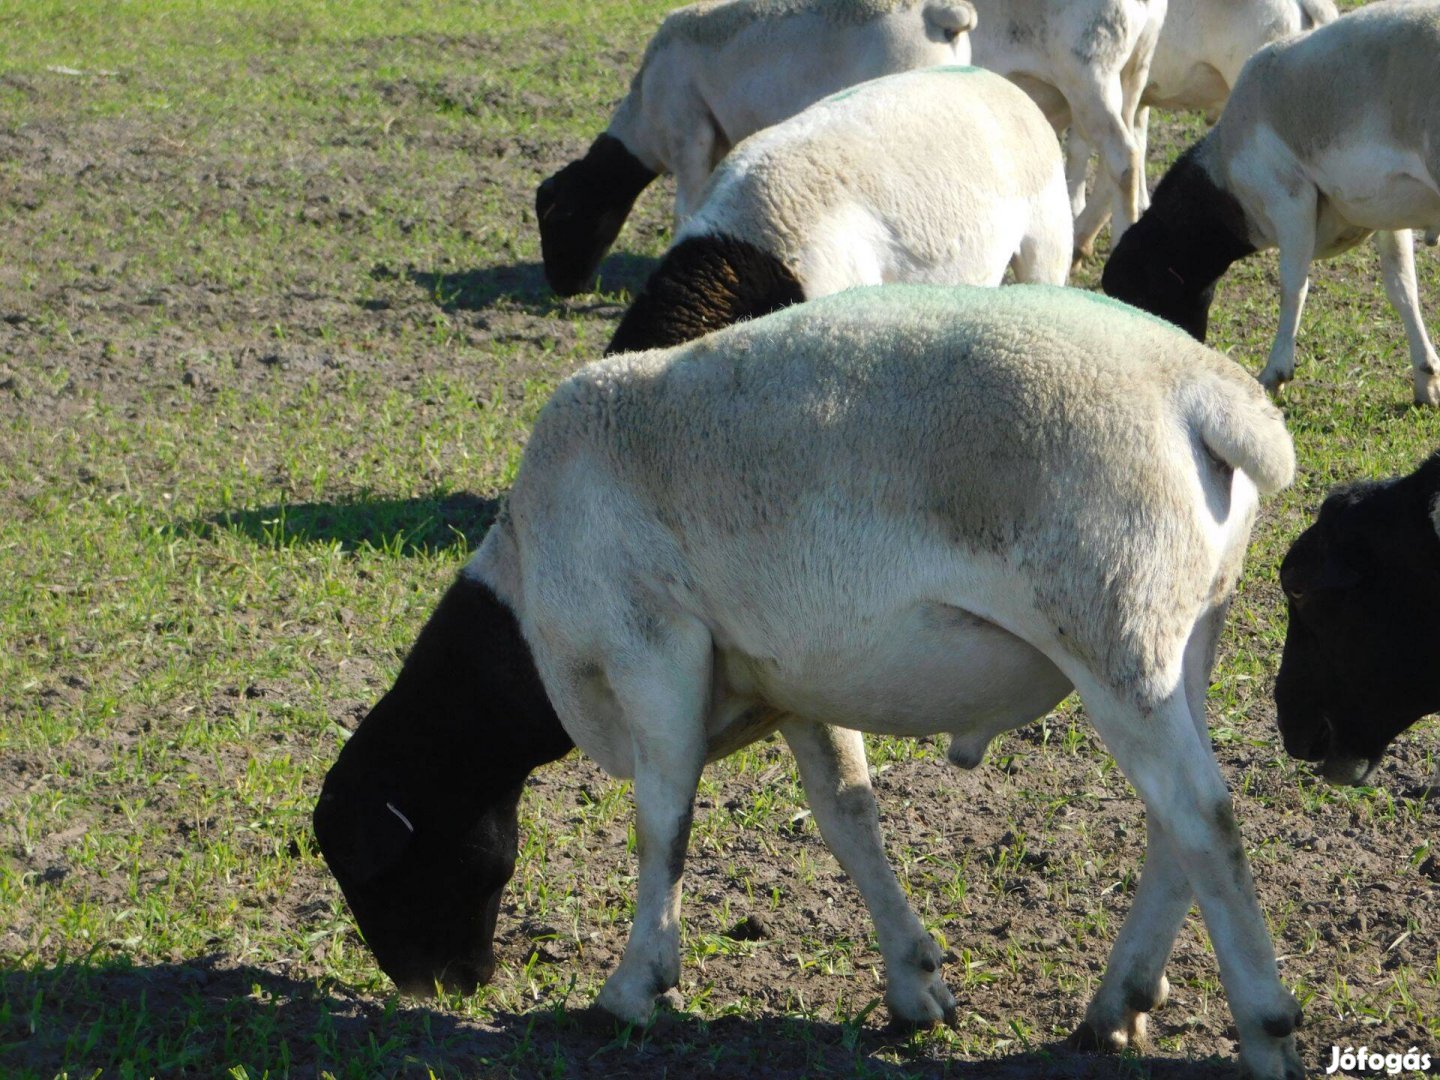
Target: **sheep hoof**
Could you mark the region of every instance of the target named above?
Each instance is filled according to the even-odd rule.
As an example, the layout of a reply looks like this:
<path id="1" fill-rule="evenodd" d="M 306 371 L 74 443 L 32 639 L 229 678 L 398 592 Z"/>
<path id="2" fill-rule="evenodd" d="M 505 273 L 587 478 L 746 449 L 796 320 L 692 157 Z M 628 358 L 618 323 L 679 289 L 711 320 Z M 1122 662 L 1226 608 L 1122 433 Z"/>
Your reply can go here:
<path id="1" fill-rule="evenodd" d="M 1417 369 L 1414 373 L 1414 401 L 1417 406 L 1435 406 L 1440 405 L 1440 375 L 1434 372 Z"/>
<path id="2" fill-rule="evenodd" d="M 1120 1031 L 1101 1032 L 1091 1022 L 1086 1019 L 1073 1031 L 1068 1040 L 1068 1045 L 1075 1050 L 1087 1053 L 1119 1053 L 1126 1049 L 1128 1042 L 1125 1032 Z"/>
<path id="3" fill-rule="evenodd" d="M 1285 386 L 1291 378 L 1266 369 L 1257 376 L 1258 380 L 1267 392 L 1274 397 L 1278 397 L 1282 395 Z"/>

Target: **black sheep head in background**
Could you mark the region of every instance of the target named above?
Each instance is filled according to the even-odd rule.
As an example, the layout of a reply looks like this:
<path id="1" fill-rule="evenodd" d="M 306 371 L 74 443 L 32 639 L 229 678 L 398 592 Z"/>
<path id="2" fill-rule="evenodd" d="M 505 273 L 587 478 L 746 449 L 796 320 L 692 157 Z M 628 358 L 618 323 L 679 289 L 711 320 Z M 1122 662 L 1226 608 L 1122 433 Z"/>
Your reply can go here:
<path id="1" fill-rule="evenodd" d="M 597 138 L 584 157 L 569 164 L 545 180 L 536 189 L 536 209 L 546 279 L 559 296 L 571 296 L 592 285 L 600 263 L 618 235 L 639 193 L 658 175 L 641 164 L 620 141 L 605 133 Z"/>
<path id="2" fill-rule="evenodd" d="M 1336 784 L 1368 783 L 1392 740 L 1426 714 L 1440 709 L 1440 518 L 1435 503 L 1440 494 L 1440 457 L 1437 453 L 1409 476 L 1385 481 L 1356 483 L 1329 494 L 1314 524 L 1295 541 L 1282 562 L 1280 580 L 1288 602 L 1289 622 L 1275 693 L 1278 721 L 1287 752 L 1303 760 L 1320 762 L 1323 775 Z"/>

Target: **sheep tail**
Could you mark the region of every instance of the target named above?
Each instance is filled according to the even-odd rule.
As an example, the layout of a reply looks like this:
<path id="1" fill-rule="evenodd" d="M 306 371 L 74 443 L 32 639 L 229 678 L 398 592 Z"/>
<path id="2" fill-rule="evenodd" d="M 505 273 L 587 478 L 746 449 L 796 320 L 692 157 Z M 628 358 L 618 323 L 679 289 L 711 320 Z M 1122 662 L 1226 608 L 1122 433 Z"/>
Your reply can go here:
<path id="1" fill-rule="evenodd" d="M 1183 386 L 1181 401 L 1181 413 L 1211 454 L 1231 468 L 1243 471 L 1263 494 L 1271 494 L 1287 486 L 1294 477 L 1295 461 L 1293 445 L 1280 412 L 1268 398 L 1257 382 L 1239 372 L 1212 370 Z"/>
<path id="2" fill-rule="evenodd" d="M 948 41 L 954 41 L 960 34 L 973 30 L 977 23 L 977 12 L 973 5 L 965 0 L 951 0 L 945 3 L 933 2 L 927 5 L 924 10 L 924 21 L 930 26 L 941 31 Z"/>

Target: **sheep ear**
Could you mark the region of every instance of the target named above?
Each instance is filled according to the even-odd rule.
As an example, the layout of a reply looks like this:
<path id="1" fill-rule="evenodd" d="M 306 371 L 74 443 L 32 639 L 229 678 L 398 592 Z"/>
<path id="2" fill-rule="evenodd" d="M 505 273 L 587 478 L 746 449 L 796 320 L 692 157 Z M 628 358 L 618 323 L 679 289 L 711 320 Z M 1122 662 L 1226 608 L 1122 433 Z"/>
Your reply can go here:
<path id="1" fill-rule="evenodd" d="M 1430 510 L 1430 518 L 1432 526 L 1440 537 L 1440 494 L 1437 494 L 1431 503 Z"/>

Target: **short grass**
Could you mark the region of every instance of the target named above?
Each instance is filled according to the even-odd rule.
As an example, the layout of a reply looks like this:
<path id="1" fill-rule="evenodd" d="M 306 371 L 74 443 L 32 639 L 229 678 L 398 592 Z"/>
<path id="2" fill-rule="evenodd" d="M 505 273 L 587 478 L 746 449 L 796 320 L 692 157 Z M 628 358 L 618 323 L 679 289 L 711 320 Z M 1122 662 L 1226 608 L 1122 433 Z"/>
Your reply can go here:
<path id="1" fill-rule="evenodd" d="M 440 590 L 482 534 L 518 462 L 528 427 L 555 382 L 600 351 L 624 299 L 617 291 L 560 303 L 539 288 L 530 192 L 599 129 L 667 2 L 355 4 L 125 2 L 105 5 L 34 0 L 0 9 L 0 396 L 0 915 L 0 1074 L 18 1077 L 596 1075 L 637 1070 L 633 1032 L 599 1042 L 592 1065 L 554 1049 L 598 986 L 628 923 L 633 886 L 627 788 L 588 774 L 532 793 L 513 907 L 532 941 L 482 993 L 430 1010 L 396 998 L 357 938 L 315 851 L 307 819 L 320 779 L 352 724 L 387 686 Z M 833 1048 L 809 1043 L 828 1024 L 854 1075 L 942 1074 L 944 1060 L 1042 1052 L 1078 1014 L 1134 886 L 1140 827 L 1124 783 L 1070 703 L 1038 729 L 1003 740 L 992 755 L 1005 840 L 967 850 L 885 781 L 943 758 L 930 742 L 873 741 L 882 795 L 903 839 L 892 853 L 921 910 L 952 953 L 948 978 L 970 1007 L 961 1028 L 875 1044 L 860 1037 L 880 990 L 869 936 L 827 930 L 744 944 L 719 932 L 744 910 L 784 914 L 818 894 L 858 907 L 814 839 L 791 763 L 776 745 L 752 747 L 706 776 L 693 848 L 724 883 L 713 908 L 692 904 L 685 977 L 691 1012 L 707 1025 L 735 1018 L 833 1071 Z M 1328 887 L 1338 899 L 1362 887 L 1344 850 L 1376 834 L 1434 829 L 1434 808 L 1401 792 L 1317 787 L 1279 751 L 1267 698 L 1285 628 L 1274 577 L 1281 555 L 1334 482 L 1406 470 L 1440 443 L 1440 418 L 1410 407 L 1404 333 L 1385 303 L 1369 247 L 1316 268 L 1297 382 L 1283 398 L 1302 471 L 1260 520 L 1212 695 L 1212 721 L 1238 797 L 1329 839 Z M 1278 935 L 1321 954 L 1294 978 L 1310 1012 L 1349 1032 L 1419 1032 L 1440 1052 L 1440 970 L 1423 909 L 1400 913 L 1429 948 L 1327 966 L 1329 914 L 1296 902 L 1268 907 Z M 1258 370 L 1275 323 L 1275 261 L 1259 257 L 1226 278 L 1216 306 L 1213 343 Z M 1038 874 L 1059 919 L 1044 955 L 999 931 L 961 940 L 954 913 L 996 918 Z M 665 194 L 650 192 L 605 273 L 607 289 L 631 287 L 666 242 Z M 1017 977 L 1053 985 L 1063 1023 L 1001 1006 Z M 794 985 L 735 987 L 732 967 L 782 951 Z M 1226 1009 L 1212 965 L 1182 989 L 1199 1028 Z M 765 1064 L 765 1051 L 707 1042 L 687 1061 L 713 1070 Z M 1068 760 L 1084 760 L 1085 788 L 1056 793 L 1038 775 Z M 1283 839 L 1252 837 L 1259 873 L 1292 857 Z M 1157 122 L 1158 158 L 1174 154 L 1199 128 Z M 1413 894 L 1428 847 L 1415 843 L 1392 873 Z M 1161 1039 L 1160 1053 L 1203 1060 L 1181 1025 Z M 1440 298 L 1438 259 L 1421 252 L 1422 297 Z M 1410 737 L 1426 768 L 1440 758 L 1434 730 Z M 1042 852 L 1055 832 L 1079 838 L 1053 866 Z M 838 990 L 813 991 L 812 972 L 833 973 Z M 583 854 L 619 853 L 596 870 Z M 1194 921 L 1181 941 L 1205 949 Z"/>

